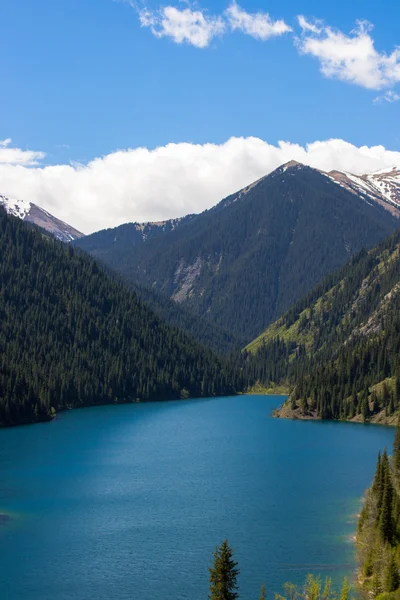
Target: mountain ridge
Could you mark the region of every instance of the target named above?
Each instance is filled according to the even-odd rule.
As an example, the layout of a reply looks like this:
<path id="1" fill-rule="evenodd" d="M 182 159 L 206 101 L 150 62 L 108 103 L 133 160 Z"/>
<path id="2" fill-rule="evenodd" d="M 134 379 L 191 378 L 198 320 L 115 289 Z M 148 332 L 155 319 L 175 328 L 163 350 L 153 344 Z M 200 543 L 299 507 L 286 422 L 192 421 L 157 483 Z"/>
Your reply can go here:
<path id="1" fill-rule="evenodd" d="M 235 390 L 236 375 L 227 362 L 183 332 L 166 324 L 132 292 L 105 272 L 91 257 L 28 226 L 21 220 L 0 211 L 0 401 L 0 426 L 15 425 L 52 419 L 58 410 L 94 405 L 232 394 Z"/>
<path id="2" fill-rule="evenodd" d="M 8 214 L 18 218 L 28 223 L 34 224 L 50 233 L 57 239 L 64 242 L 70 242 L 85 236 L 84 234 L 63 221 L 55 217 L 39 206 L 29 201 L 12 198 L 0 194 L 0 207 Z"/>
<path id="3" fill-rule="evenodd" d="M 333 181 L 328 175 L 291 160 L 276 170 L 223 199 L 213 208 L 181 220 L 178 227 L 157 231 L 143 240 L 136 223 L 90 235 L 73 243 L 119 272 L 126 281 L 152 287 L 218 327 L 231 330 L 234 335 L 248 342 L 328 273 L 336 269 L 364 246 L 371 247 L 398 226 L 398 218 L 377 202 L 368 201 Z"/>
<path id="4" fill-rule="evenodd" d="M 396 424 L 400 407 L 400 230 L 369 251 L 362 251 L 338 271 L 327 277 L 247 347 L 256 363 L 279 363 L 279 369 L 271 380 L 277 383 L 285 382 L 291 386 L 289 399 L 276 415 L 291 418 L 323 418 Z"/>

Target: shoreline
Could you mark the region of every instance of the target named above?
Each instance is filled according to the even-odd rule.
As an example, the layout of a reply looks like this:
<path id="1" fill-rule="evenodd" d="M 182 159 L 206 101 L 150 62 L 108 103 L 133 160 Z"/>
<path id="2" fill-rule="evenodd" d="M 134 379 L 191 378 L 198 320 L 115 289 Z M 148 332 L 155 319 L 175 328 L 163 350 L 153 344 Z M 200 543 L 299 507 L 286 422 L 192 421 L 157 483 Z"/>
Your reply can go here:
<path id="1" fill-rule="evenodd" d="M 222 394 L 207 396 L 190 396 L 186 398 L 181 396 L 157 399 L 145 400 L 122 400 L 117 402 L 113 401 L 98 404 L 76 405 L 78 406 L 68 405 L 56 408 L 57 410 L 52 407 L 53 411 L 51 413 L 36 420 L 19 422 L 21 423 L 0 424 L 0 430 L 5 429 L 9 429 L 17 427 L 21 427 L 30 426 L 42 423 L 49 423 L 57 420 L 57 416 L 68 411 L 82 410 L 83 409 L 97 408 L 109 406 L 119 406 L 135 404 L 142 404 L 162 402 L 167 402 L 186 401 L 202 399 L 210 399 L 210 400 L 227 396 L 231 396 L 233 397 L 245 395 L 254 395 L 263 394 L 267 395 L 267 392 L 250 391 L 246 392 L 234 392 L 227 394 Z M 272 393 L 268 392 L 268 395 L 288 395 L 276 392 Z"/>
<path id="2" fill-rule="evenodd" d="M 360 414 L 350 419 L 323 419 L 314 412 L 306 415 L 302 413 L 301 409 L 298 405 L 294 410 L 286 401 L 285 403 L 273 411 L 272 416 L 275 418 L 294 420 L 299 420 L 328 421 L 344 423 L 368 424 L 395 427 L 396 428 L 400 414 L 396 413 L 386 418 L 384 410 L 374 415 L 365 422 Z"/>

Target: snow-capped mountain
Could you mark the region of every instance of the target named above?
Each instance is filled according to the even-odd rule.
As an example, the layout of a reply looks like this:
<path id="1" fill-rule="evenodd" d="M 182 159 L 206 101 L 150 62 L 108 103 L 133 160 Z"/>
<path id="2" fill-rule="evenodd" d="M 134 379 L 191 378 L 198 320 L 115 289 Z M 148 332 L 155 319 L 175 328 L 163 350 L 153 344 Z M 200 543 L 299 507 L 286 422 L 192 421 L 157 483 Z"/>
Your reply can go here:
<path id="1" fill-rule="evenodd" d="M 347 172 L 335 171 L 328 172 L 328 176 L 334 181 L 351 192 L 361 196 L 368 201 L 374 201 L 378 203 L 394 215 L 400 218 L 400 167 L 393 167 L 380 170 L 371 174 L 355 175 Z"/>
<path id="2" fill-rule="evenodd" d="M 68 242 L 85 236 L 80 232 L 66 223 L 58 219 L 46 211 L 35 204 L 25 200 L 18 200 L 0 194 L 0 206 L 9 214 L 42 228 L 50 233 L 57 239 L 64 242 Z"/>
<path id="3" fill-rule="evenodd" d="M 345 171 L 334 170 L 327 172 L 318 169 L 314 169 L 348 191 L 360 197 L 368 203 L 375 202 L 380 205 L 396 217 L 400 219 L 400 167 L 391 167 L 368 174 L 358 175 Z M 271 175 L 272 177 L 282 175 L 287 171 L 289 175 L 293 176 L 297 170 L 301 170 L 307 168 L 305 165 L 293 160 L 276 169 Z"/>

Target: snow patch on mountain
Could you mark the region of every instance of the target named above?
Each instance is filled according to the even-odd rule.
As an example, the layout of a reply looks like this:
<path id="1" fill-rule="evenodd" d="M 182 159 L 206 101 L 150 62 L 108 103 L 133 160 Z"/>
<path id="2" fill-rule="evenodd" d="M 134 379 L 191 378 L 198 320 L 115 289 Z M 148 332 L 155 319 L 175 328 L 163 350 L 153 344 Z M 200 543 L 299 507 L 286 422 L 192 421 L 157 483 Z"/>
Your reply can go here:
<path id="1" fill-rule="evenodd" d="M 0 195 L 0 203 L 5 209 L 7 213 L 20 218 L 20 219 L 24 219 L 28 215 L 31 208 L 31 202 L 23 200 L 18 200 L 14 198 L 10 198 L 6 196 Z"/>
<path id="2" fill-rule="evenodd" d="M 53 216 L 45 210 L 34 204 L 29 201 L 11 198 L 0 194 L 0 205 L 8 214 L 34 224 L 49 232 L 57 239 L 64 242 L 68 242 L 83 237 L 83 234 L 66 223 Z"/>
<path id="3" fill-rule="evenodd" d="M 380 170 L 371 174 L 357 175 L 343 171 L 333 171 L 326 173 L 321 172 L 339 185 L 357 195 L 367 201 L 372 200 L 382 206 L 400 219 L 400 168 L 394 167 Z"/>

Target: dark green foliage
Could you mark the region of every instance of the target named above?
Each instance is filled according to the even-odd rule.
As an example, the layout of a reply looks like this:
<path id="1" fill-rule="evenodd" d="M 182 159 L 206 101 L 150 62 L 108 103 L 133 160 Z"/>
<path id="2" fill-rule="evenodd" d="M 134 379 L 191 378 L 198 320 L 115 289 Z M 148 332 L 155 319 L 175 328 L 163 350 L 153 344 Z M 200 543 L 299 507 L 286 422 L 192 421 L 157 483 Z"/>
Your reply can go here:
<path id="1" fill-rule="evenodd" d="M 365 590 L 375 595 L 383 592 L 390 593 L 399 589 L 400 581 L 399 571 L 400 563 L 399 550 L 400 552 L 399 510 L 400 502 L 399 489 L 396 484 L 396 476 L 394 468 L 400 430 L 398 426 L 391 460 L 389 460 L 386 450 L 378 457 L 374 479 L 371 488 L 367 491 L 365 503 L 359 517 L 357 541 L 358 550 Z"/>
<path id="2" fill-rule="evenodd" d="M 395 560 L 395 556 L 392 550 L 390 554 L 390 558 L 385 571 L 385 578 L 384 583 L 385 591 L 390 592 L 394 592 L 399 586 L 399 576 L 398 567 Z"/>
<path id="3" fill-rule="evenodd" d="M 217 546 L 214 556 L 213 566 L 209 568 L 210 578 L 210 589 L 209 600 L 234 600 L 239 597 L 238 590 L 237 578 L 239 574 L 238 564 L 233 557 L 233 552 L 226 539 L 220 547 Z"/>
<path id="4" fill-rule="evenodd" d="M 250 341 L 316 284 L 321 278 L 340 266 L 363 247 L 371 246 L 393 231 L 398 221 L 378 204 L 373 205 L 344 189 L 316 170 L 300 165 L 293 165 L 285 170 L 279 169 L 248 188 L 225 199 L 213 209 L 180 222 L 178 226 L 169 224 L 165 232 L 158 226 L 147 225 L 143 231 L 135 223 L 93 234 L 74 243 L 89 252 L 120 273 L 126 281 L 151 286 L 169 298 L 173 298 L 210 323 L 230 332 L 240 340 Z"/>
<path id="5" fill-rule="evenodd" d="M 110 273 L 119 272 L 122 280 L 158 315 L 169 324 L 186 332 L 203 344 L 221 354 L 239 348 L 245 344 L 245 340 L 235 337 L 232 332 L 221 328 L 194 314 L 189 308 L 173 301 L 166 295 L 155 289 L 153 285 L 147 285 L 139 282 L 134 278 L 125 276 L 124 266 L 128 256 L 136 255 L 143 243 L 148 243 L 160 236 L 166 236 L 176 228 L 181 226 L 193 219 L 195 215 L 189 215 L 188 217 L 166 221 L 163 225 L 149 223 L 142 225 L 131 223 L 125 224 L 113 229 L 107 229 L 85 237 L 75 244 L 98 259 L 110 268 Z M 108 259 L 115 254 L 119 255 L 115 262 Z"/>
<path id="6" fill-rule="evenodd" d="M 382 461 L 380 452 L 379 450 L 377 461 L 374 479 L 373 481 L 372 488 L 373 493 L 375 494 L 377 498 L 382 498 L 383 492 L 383 476 Z M 386 449 L 385 452 L 386 454 Z"/>
<path id="7" fill-rule="evenodd" d="M 290 398 L 292 406 L 303 405 L 309 411 L 325 419 L 348 419 L 360 414 L 366 422 L 383 410 L 389 419 L 400 407 L 400 398 L 398 394 L 400 367 L 400 233 L 396 233 L 368 253 L 363 251 L 337 272 L 327 278 L 266 331 L 254 359 L 260 373 L 263 362 L 269 364 L 273 356 L 278 368 L 275 376 L 282 380 L 288 380 L 292 387 Z"/>
<path id="8" fill-rule="evenodd" d="M 169 324 L 182 330 L 190 335 L 204 345 L 210 348 L 221 355 L 242 347 L 246 341 L 237 337 L 232 332 L 211 323 L 203 317 L 194 314 L 189 308 L 184 305 L 178 304 L 160 292 L 150 287 L 136 283 L 130 282 L 125 282 L 123 277 L 120 278 L 124 284 L 128 283 L 130 289 L 154 312 Z"/>
<path id="9" fill-rule="evenodd" d="M 136 296 L 110 277 L 90 258 L 72 248 L 44 237 L 38 232 L 0 211 L 0 425 L 8 425 L 32 422 L 51 418 L 55 410 L 106 403 L 140 401 L 232 393 L 236 382 L 231 367 L 184 333 L 167 325 L 141 302 Z"/>
<path id="10" fill-rule="evenodd" d="M 259 600 L 266 600 L 267 597 L 267 593 L 265 584 L 263 583 L 261 587 Z"/>
<path id="11" fill-rule="evenodd" d="M 400 428 L 399 423 L 396 428 L 396 432 L 394 441 L 393 446 L 393 456 L 392 460 L 393 464 L 393 469 L 397 485 L 399 486 L 400 482 Z"/>
<path id="12" fill-rule="evenodd" d="M 377 506 L 379 511 L 379 517 L 378 524 L 380 535 L 383 541 L 392 544 L 395 538 L 395 525 L 393 519 L 393 503 L 394 491 L 388 458 L 385 451 L 382 457 L 383 485 L 382 499 L 378 498 Z"/>

